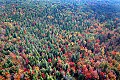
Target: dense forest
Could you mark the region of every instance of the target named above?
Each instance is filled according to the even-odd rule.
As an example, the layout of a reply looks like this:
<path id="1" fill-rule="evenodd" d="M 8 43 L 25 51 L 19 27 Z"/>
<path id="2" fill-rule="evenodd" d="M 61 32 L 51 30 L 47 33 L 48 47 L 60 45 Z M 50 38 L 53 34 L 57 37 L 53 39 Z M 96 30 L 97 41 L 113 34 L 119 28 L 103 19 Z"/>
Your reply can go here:
<path id="1" fill-rule="evenodd" d="M 114 2 L 108 0 L 102 1 L 77 0 L 71 1 L 73 0 L 55 0 L 57 1 L 51 0 L 0 0 L 0 80 L 119 80 L 120 78 L 120 4 L 117 0 L 113 3 Z"/>

